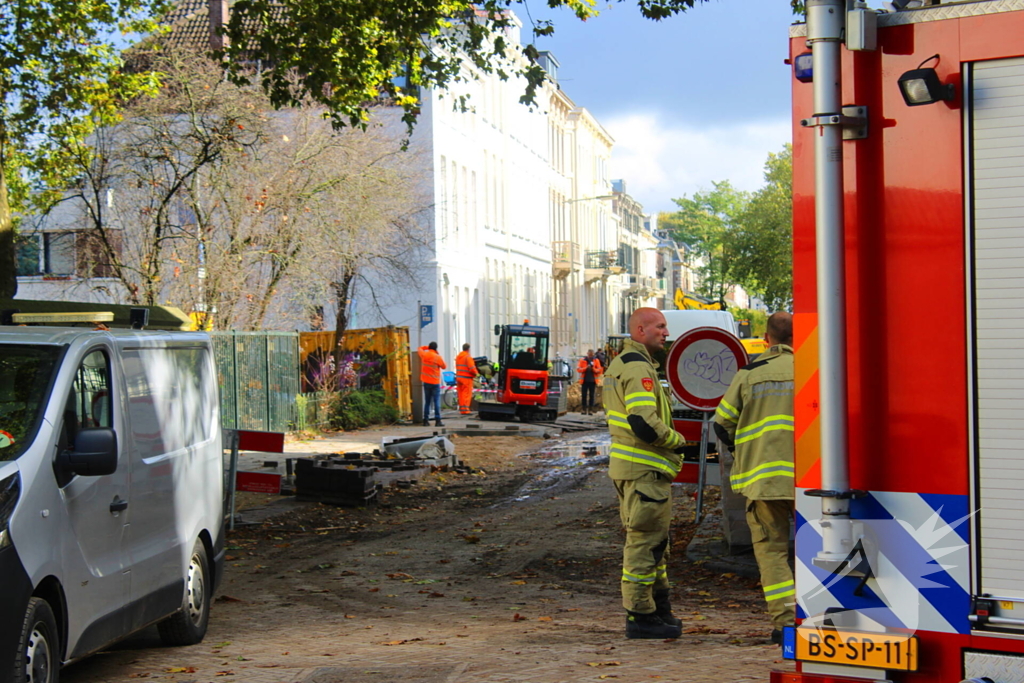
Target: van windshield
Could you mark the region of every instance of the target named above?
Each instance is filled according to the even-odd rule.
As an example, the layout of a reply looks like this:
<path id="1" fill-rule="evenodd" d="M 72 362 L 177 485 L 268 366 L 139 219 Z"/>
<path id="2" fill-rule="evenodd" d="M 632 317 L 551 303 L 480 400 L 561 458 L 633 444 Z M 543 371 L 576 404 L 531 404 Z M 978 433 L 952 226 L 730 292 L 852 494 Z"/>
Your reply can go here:
<path id="1" fill-rule="evenodd" d="M 46 405 L 48 393 L 61 351 L 61 347 L 0 344 L 0 461 L 14 460 L 24 452 L 34 439 Z"/>

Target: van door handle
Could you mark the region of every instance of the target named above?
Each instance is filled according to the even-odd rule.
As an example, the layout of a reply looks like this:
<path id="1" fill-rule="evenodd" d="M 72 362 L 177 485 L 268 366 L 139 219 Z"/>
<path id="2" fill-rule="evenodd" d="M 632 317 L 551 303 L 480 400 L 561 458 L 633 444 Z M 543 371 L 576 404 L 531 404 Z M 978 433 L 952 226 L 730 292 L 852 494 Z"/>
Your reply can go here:
<path id="1" fill-rule="evenodd" d="M 111 513 L 115 513 L 123 511 L 127 509 L 128 505 L 128 501 L 115 498 L 115 500 L 110 504 L 109 508 Z"/>

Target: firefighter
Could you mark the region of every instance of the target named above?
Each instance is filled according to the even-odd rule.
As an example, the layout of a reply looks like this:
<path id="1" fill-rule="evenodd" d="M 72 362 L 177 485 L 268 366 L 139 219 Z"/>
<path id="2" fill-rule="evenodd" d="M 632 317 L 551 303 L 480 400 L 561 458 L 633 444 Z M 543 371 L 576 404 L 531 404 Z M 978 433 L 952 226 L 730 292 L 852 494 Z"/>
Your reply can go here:
<path id="1" fill-rule="evenodd" d="M 437 342 L 432 341 L 427 346 L 423 346 L 418 349 L 418 353 L 421 360 L 421 380 L 424 392 L 423 426 L 429 426 L 429 419 L 430 409 L 433 405 L 435 417 L 435 426 L 444 426 L 441 419 L 440 404 L 441 371 L 447 367 L 444 361 L 437 352 Z"/>
<path id="2" fill-rule="evenodd" d="M 596 407 L 595 401 L 596 387 L 601 378 L 603 371 L 602 363 L 595 355 L 594 349 L 590 349 L 585 357 L 581 358 L 577 367 L 577 372 L 580 378 L 579 382 L 581 386 L 581 413 L 590 414 L 594 412 Z"/>
<path id="3" fill-rule="evenodd" d="M 629 322 L 630 338 L 624 342 L 624 348 L 604 373 L 603 402 L 612 440 L 609 471 L 618 496 L 621 520 L 626 532 L 621 583 L 622 602 L 627 612 L 626 638 L 675 638 L 681 636 L 681 622 L 672 615 L 669 597 L 670 586 L 666 572 L 672 507 L 671 484 L 680 469 L 685 438 L 672 428 L 670 400 L 658 377 L 658 365 L 651 356 L 663 350 L 669 333 L 664 315 L 655 308 L 638 308 L 631 316 Z"/>
<path id="4" fill-rule="evenodd" d="M 794 514 L 794 359 L 792 345 L 792 316 L 784 311 L 769 316 L 765 338 L 769 348 L 754 361 L 738 371 L 716 411 L 715 430 L 720 442 L 725 444 L 735 457 L 730 480 L 732 490 L 747 497 L 746 518 L 751 531 L 754 552 L 768 609 L 773 624 L 772 643 L 781 644 L 783 627 L 795 623 L 795 583 L 789 560 L 790 527 Z"/>
<path id="5" fill-rule="evenodd" d="M 474 359 L 470 353 L 470 344 L 466 343 L 462 347 L 462 352 L 456 356 L 456 377 L 457 391 L 460 414 L 467 415 L 471 413 L 470 408 L 472 400 L 474 378 L 479 374 Z"/>

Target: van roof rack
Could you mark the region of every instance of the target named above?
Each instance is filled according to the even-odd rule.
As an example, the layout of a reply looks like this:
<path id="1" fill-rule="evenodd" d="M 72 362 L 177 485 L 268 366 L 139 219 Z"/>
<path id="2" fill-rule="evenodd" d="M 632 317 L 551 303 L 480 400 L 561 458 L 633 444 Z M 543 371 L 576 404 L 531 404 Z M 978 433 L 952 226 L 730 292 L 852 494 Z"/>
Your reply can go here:
<path id="1" fill-rule="evenodd" d="M 1 298 L 0 303 L 0 325 L 94 326 L 99 323 L 113 329 L 139 329 L 184 331 L 192 328 L 192 322 L 187 315 L 178 308 L 167 306 L 137 306 L 133 305 Z"/>

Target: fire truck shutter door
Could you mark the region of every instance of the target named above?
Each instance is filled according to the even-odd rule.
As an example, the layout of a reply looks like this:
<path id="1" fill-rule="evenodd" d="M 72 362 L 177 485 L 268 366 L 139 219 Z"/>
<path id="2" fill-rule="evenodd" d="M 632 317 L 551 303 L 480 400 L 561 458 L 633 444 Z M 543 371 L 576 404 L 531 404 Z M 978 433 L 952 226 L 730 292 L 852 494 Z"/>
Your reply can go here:
<path id="1" fill-rule="evenodd" d="M 974 327 L 973 340 L 976 368 L 975 425 L 976 429 L 978 500 L 973 507 L 980 510 L 980 592 L 1024 601 L 1024 424 L 1024 162 L 1024 58 L 977 62 L 972 68 L 970 98 L 971 112 L 969 136 L 973 176 Z"/>

